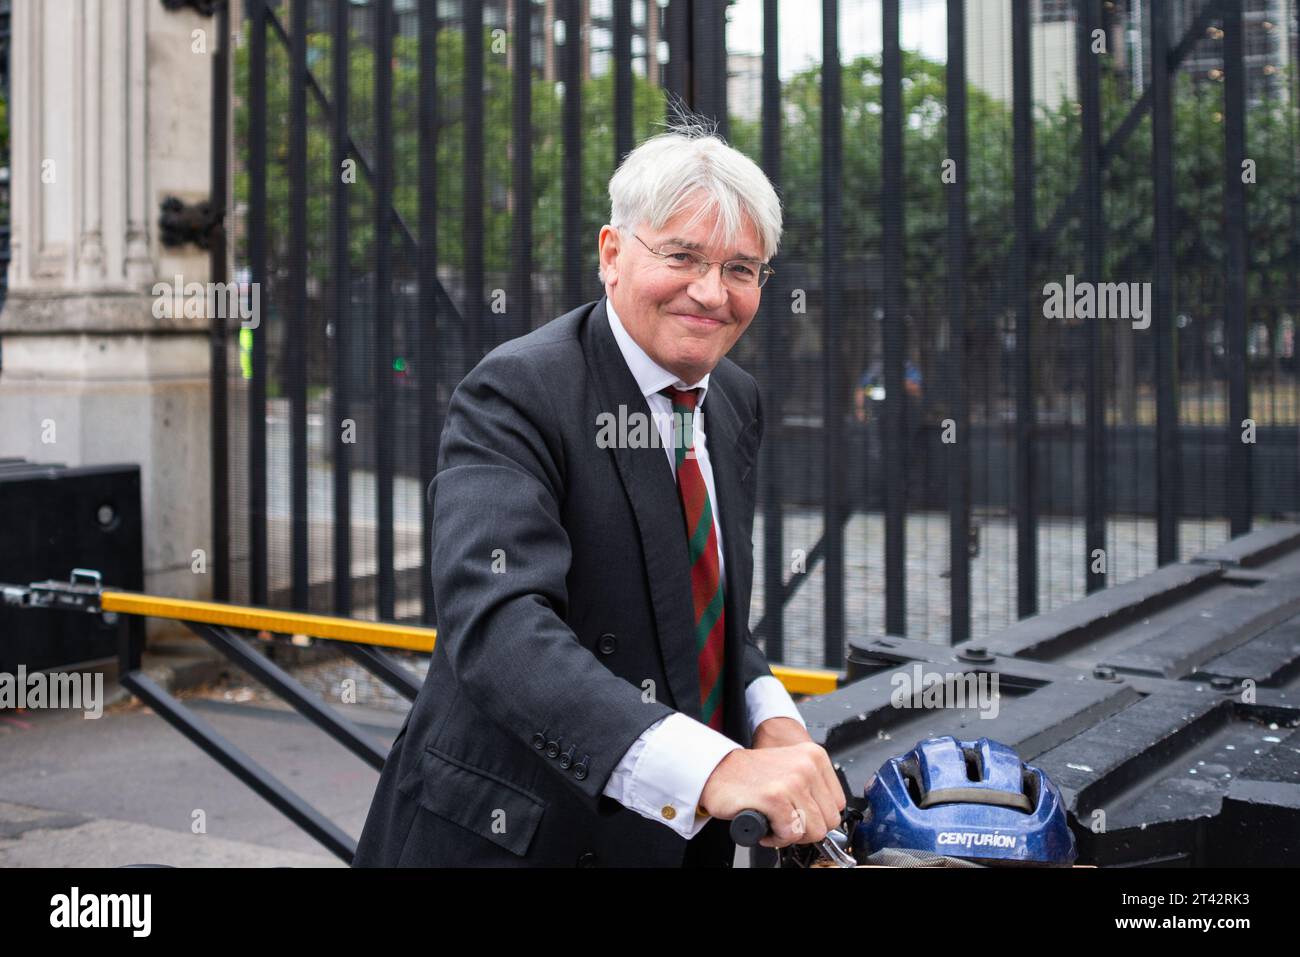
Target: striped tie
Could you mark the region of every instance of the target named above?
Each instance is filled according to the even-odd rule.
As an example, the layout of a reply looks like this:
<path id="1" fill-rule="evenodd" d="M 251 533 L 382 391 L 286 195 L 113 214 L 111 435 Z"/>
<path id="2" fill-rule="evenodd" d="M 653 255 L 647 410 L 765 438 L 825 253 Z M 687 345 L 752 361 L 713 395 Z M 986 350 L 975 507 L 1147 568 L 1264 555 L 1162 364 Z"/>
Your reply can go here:
<path id="1" fill-rule="evenodd" d="M 694 607 L 694 631 L 697 648 L 703 722 L 721 733 L 723 725 L 723 661 L 725 640 L 724 597 L 719 566 L 718 542 L 707 487 L 693 450 L 692 424 L 700 390 L 679 390 L 669 386 L 661 392 L 672 401 L 675 425 L 681 423 L 681 433 L 674 434 L 674 444 L 677 482 L 686 525 Z"/>

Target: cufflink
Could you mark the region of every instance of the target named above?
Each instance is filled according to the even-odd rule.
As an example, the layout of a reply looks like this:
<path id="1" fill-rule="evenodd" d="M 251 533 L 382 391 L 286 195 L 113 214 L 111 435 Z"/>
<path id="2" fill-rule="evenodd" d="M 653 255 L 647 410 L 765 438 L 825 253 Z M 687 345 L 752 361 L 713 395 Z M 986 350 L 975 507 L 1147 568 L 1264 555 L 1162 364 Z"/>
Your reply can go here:
<path id="1" fill-rule="evenodd" d="M 661 812 L 662 816 L 667 820 L 673 820 L 676 816 L 676 811 L 674 807 L 670 805 L 662 807 Z"/>

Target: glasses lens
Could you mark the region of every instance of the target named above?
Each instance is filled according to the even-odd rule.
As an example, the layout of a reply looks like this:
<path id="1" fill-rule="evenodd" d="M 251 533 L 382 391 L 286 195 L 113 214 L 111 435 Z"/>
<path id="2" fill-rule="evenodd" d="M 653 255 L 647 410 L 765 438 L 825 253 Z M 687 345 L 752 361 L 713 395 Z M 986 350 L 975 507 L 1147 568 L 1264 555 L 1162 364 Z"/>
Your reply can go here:
<path id="1" fill-rule="evenodd" d="M 722 264 L 721 272 L 725 281 L 734 287 L 743 288 L 761 287 L 770 273 L 762 263 L 750 260 L 734 260 Z M 710 264 L 701 254 L 678 246 L 666 245 L 659 248 L 658 252 L 664 263 L 673 270 L 688 273 L 704 274 Z"/>
<path id="2" fill-rule="evenodd" d="M 700 256 L 689 250 L 673 246 L 664 246 L 659 249 L 661 255 L 669 266 L 686 271 L 693 270 L 698 270 L 703 260 Z"/>
<path id="3" fill-rule="evenodd" d="M 738 286 L 747 287 L 754 287 L 760 285 L 763 272 L 761 264 L 747 260 L 735 260 L 725 264 L 724 271 L 729 281 Z"/>

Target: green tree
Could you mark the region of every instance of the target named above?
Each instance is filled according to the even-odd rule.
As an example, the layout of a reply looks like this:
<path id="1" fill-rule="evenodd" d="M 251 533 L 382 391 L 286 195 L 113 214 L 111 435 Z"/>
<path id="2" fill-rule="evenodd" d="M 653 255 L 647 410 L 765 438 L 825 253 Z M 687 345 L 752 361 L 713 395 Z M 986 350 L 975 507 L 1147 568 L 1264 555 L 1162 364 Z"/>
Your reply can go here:
<path id="1" fill-rule="evenodd" d="M 1011 107 L 971 86 L 967 105 L 969 245 L 966 284 L 969 384 L 978 406 L 1008 399 L 1015 376 L 1002 363 L 1014 326 L 1006 283 L 1015 230 Z M 841 66 L 843 132 L 842 185 L 843 304 L 847 315 L 869 320 L 842 324 L 844 342 L 823 344 L 816 296 L 807 314 L 791 317 L 789 346 L 795 356 L 835 347 L 851 380 L 881 352 L 881 324 L 870 320 L 880 306 L 878 267 L 881 256 L 881 59 L 859 57 Z M 905 292 L 908 352 L 930 383 L 939 383 L 947 325 L 946 189 L 941 173 L 946 156 L 945 65 L 903 51 Z M 463 229 L 463 34 L 449 28 L 438 35 L 438 259 L 452 272 L 464 267 L 466 243 L 481 243 L 488 273 L 510 270 L 512 129 L 510 56 L 484 37 L 484 235 L 466 236 Z M 1179 73 L 1174 88 L 1177 308 L 1192 317 L 1186 333 L 1200 350 L 1222 332 L 1218 306 L 1223 266 L 1221 85 Z M 1296 183 L 1294 109 L 1277 102 L 1252 110 L 1247 123 L 1248 154 L 1256 163 L 1256 182 L 1248 187 L 1251 316 L 1276 343 L 1296 282 L 1294 226 Z M 777 265 L 784 287 L 820 289 L 822 248 L 821 69 L 814 66 L 783 84 L 781 192 L 786 224 Z M 1104 172 L 1105 278 L 1111 282 L 1149 279 L 1153 209 L 1149 117 L 1143 120 Z M 536 273 L 558 275 L 562 267 L 564 150 L 561 85 L 534 78 L 532 85 L 533 256 Z M 608 216 L 607 182 L 615 167 L 613 73 L 582 82 L 582 213 L 584 282 L 594 286 L 597 232 Z M 284 274 L 288 245 L 288 54 L 273 35 L 268 44 L 267 213 L 271 285 Z M 1035 205 L 1041 229 L 1080 182 L 1079 104 L 1068 101 L 1034 114 Z M 418 229 L 418 42 L 399 35 L 393 50 L 394 208 L 413 235 Z M 329 247 L 333 185 L 341 172 L 332 168 L 330 120 L 309 97 L 308 160 L 309 273 L 321 283 L 332 280 Z M 1063 386 L 1057 372 L 1077 370 L 1080 325 L 1034 320 L 1034 366 L 1045 389 Z M 362 158 L 374 159 L 373 50 L 354 39 L 350 46 L 351 134 Z M 1084 241 L 1076 209 L 1058 235 L 1037 251 L 1031 289 L 1084 269 Z M 373 194 L 368 178 L 358 171 L 350 202 L 350 254 L 354 275 L 370 272 L 374 246 Z M 663 91 L 634 75 L 634 141 L 653 135 L 664 114 Z M 1116 129 L 1135 99 L 1125 76 L 1103 70 L 1103 136 Z M 239 156 L 248 157 L 248 48 L 237 51 L 235 127 Z M 309 67 L 324 90 L 331 89 L 331 36 L 323 32 L 309 37 Z M 729 136 L 737 147 L 758 160 L 760 125 L 733 116 Z M 1151 336 L 1123 339 L 1108 326 L 1106 348 L 1134 349 L 1138 364 L 1149 355 Z M 394 234 L 395 276 L 414 276 L 414 263 L 400 232 Z M 250 172 L 245 161 L 236 166 L 236 195 L 247 203 Z M 758 348 L 758 337 L 746 337 L 737 356 L 743 360 Z M 930 400 L 942 404 L 942 389 L 931 389 Z"/>

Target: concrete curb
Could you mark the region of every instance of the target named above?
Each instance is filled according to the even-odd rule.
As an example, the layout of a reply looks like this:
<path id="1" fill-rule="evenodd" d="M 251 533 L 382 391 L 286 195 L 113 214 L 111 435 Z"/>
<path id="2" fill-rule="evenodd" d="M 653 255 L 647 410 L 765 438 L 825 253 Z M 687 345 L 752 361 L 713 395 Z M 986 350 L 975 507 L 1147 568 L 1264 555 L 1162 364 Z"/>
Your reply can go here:
<path id="1" fill-rule="evenodd" d="M 235 668 L 232 664 L 205 646 L 198 643 L 184 642 L 180 643 L 163 643 L 154 650 L 146 651 L 142 657 L 142 668 L 151 679 L 171 695 L 213 683 Z M 109 707 L 134 698 L 130 691 L 119 683 L 118 660 L 112 659 L 61 669 L 66 671 L 81 670 L 102 672 L 105 680 L 104 706 Z"/>

